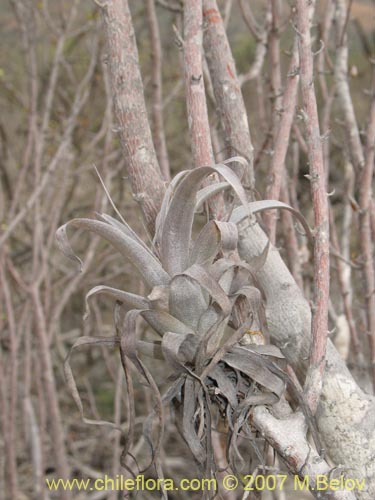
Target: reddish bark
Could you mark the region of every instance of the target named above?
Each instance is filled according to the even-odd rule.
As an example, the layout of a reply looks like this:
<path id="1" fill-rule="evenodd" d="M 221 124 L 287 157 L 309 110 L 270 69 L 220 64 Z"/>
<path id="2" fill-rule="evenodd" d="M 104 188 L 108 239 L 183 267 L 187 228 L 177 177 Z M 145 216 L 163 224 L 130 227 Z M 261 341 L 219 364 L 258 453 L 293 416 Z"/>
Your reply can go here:
<path id="1" fill-rule="evenodd" d="M 193 162 L 196 167 L 213 164 L 214 160 L 211 141 L 204 82 L 202 64 L 202 0 L 192 0 L 185 3 L 184 16 L 184 65 L 188 120 L 193 158 Z"/>
<path id="2" fill-rule="evenodd" d="M 299 60 L 297 46 L 295 46 L 288 73 L 288 79 L 282 99 L 282 115 L 277 128 L 275 140 L 270 171 L 270 182 L 267 188 L 265 197 L 271 199 L 279 199 L 283 173 L 283 171 L 285 176 L 285 161 L 289 143 L 291 130 L 296 107 L 298 84 L 299 80 L 298 69 Z M 271 241 L 274 242 L 275 238 L 275 233 L 276 213 L 273 211 L 265 216 L 265 220 L 270 232 Z"/>
<path id="3" fill-rule="evenodd" d="M 245 182 L 254 188 L 253 157 L 253 152 L 246 111 L 236 71 L 235 65 L 227 37 L 223 21 L 217 6 L 216 0 L 203 0 L 204 34 L 203 40 L 205 53 L 212 81 L 219 114 L 224 131 L 225 142 L 227 151 L 227 157 L 241 155 L 249 161 L 249 167 L 245 175 Z"/>
<path id="4" fill-rule="evenodd" d="M 211 165 L 215 163 L 211 139 L 210 127 L 208 115 L 203 73 L 202 54 L 202 0 L 192 0 L 185 3 L 184 14 L 184 67 L 188 121 L 194 165 L 196 167 L 207 165 Z M 209 206 L 210 210 L 218 219 L 222 218 L 225 212 L 225 208 L 223 196 L 219 194 L 210 199 Z"/>
<path id="5" fill-rule="evenodd" d="M 134 197 L 141 207 L 149 230 L 152 234 L 154 230 L 154 222 L 160 207 L 164 190 L 164 186 L 156 156 L 146 110 L 143 92 L 143 85 L 140 72 L 138 53 L 132 21 L 127 0 L 108 0 L 100 4 L 104 26 L 105 36 L 108 48 L 108 62 L 112 86 L 115 115 L 119 126 L 118 130 Z"/>
<path id="6" fill-rule="evenodd" d="M 371 364 L 374 389 L 375 387 L 375 278 L 373 254 L 373 244 L 371 226 L 372 179 L 374 171 L 375 143 L 375 91 L 373 90 L 368 127 L 367 132 L 364 166 L 360 180 L 360 196 L 359 200 L 360 210 L 360 228 L 361 246 L 364 263 L 364 273 L 366 288 L 367 322 L 371 355 Z M 375 81 L 375 76 L 372 80 L 372 87 L 374 90 Z"/>
<path id="7" fill-rule="evenodd" d="M 328 329 L 329 275 L 329 230 L 328 201 L 326 189 L 326 176 L 324 167 L 322 142 L 320 132 L 316 98 L 313 80 L 313 56 L 311 44 L 310 25 L 310 0 L 297 0 L 297 26 L 299 39 L 300 73 L 308 152 L 311 189 L 313 205 L 315 230 L 314 253 L 314 298 L 312 324 L 312 343 L 310 355 L 310 363 L 306 379 L 305 389 L 308 402 L 312 411 L 316 411 L 322 387 L 322 381 L 325 365 Z"/>

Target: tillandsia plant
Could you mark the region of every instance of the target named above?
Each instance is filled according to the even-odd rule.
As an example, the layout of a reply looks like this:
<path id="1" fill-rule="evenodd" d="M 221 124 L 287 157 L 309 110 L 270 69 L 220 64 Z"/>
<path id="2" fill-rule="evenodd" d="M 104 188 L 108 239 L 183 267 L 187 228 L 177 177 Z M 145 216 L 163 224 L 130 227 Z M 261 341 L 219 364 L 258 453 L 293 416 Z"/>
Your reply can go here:
<path id="1" fill-rule="evenodd" d="M 223 418 L 227 432 L 227 458 L 231 469 L 237 471 L 241 455 L 237 445 L 239 436 L 251 438 L 255 435 L 248 418 L 254 405 L 264 404 L 271 405 L 278 401 L 285 389 L 284 358 L 278 348 L 267 343 L 267 330 L 262 293 L 257 284 L 256 273 L 264 263 L 270 246 L 269 242 L 261 254 L 250 262 L 241 261 L 237 252 L 238 224 L 248 219 L 251 224 L 255 219 L 255 213 L 273 208 L 286 208 L 296 215 L 309 234 L 309 227 L 301 215 L 283 202 L 265 200 L 248 203 L 240 179 L 229 166 L 232 161 L 243 162 L 239 157 L 220 164 L 183 171 L 172 180 L 166 192 L 157 220 L 154 240 L 151 250 L 120 216 L 121 221 L 104 214 L 96 214 L 97 220 L 77 218 L 60 227 L 56 236 L 60 248 L 67 257 L 82 264 L 71 248 L 67 236 L 67 227 L 81 228 L 100 235 L 133 264 L 151 292 L 145 297 L 103 285 L 94 287 L 86 296 L 87 314 L 90 310 L 90 298 L 99 294 L 109 295 L 115 302 L 114 317 L 116 336 L 111 338 L 82 337 L 75 342 L 65 363 L 66 380 L 83 417 L 83 407 L 69 363 L 72 350 L 83 345 L 102 344 L 119 347 L 126 380 L 130 425 L 122 458 L 123 464 L 133 445 L 135 409 L 130 362 L 150 390 L 154 399 L 154 411 L 144 419 L 143 434 L 151 450 L 150 465 L 155 465 L 158 474 L 162 475 L 160 456 L 163 439 L 165 406 L 172 407 L 178 429 L 189 447 L 196 462 L 206 477 L 215 474 L 216 469 L 211 440 L 211 430 Z M 241 203 L 236 208 L 228 210 L 227 221 L 208 220 L 194 241 L 192 235 L 194 216 L 214 194 L 231 187 Z M 147 364 L 149 355 L 163 362 L 169 370 L 168 389 L 162 394 Z M 146 341 L 138 338 L 136 324 L 138 315 L 162 338 L 157 341 Z M 202 181 L 212 173 L 218 174 L 222 181 L 201 188 Z"/>

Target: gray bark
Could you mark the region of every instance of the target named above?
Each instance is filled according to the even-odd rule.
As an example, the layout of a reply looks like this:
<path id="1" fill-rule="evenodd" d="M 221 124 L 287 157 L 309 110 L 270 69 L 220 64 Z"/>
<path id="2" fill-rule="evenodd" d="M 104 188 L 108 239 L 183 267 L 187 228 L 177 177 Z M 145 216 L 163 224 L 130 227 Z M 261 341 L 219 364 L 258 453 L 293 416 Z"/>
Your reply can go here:
<path id="1" fill-rule="evenodd" d="M 366 479 L 364 490 L 356 493 L 360 500 L 369 500 L 375 498 L 375 401 L 373 397 L 365 394 L 359 387 L 351 375 L 345 363 L 340 357 L 332 343 L 328 341 L 326 364 L 321 398 L 316 416 L 318 427 L 328 455 L 337 464 L 348 468 L 347 477 L 362 479 Z M 269 252 L 265 265 L 257 274 L 258 280 L 266 295 L 266 314 L 272 342 L 280 348 L 302 383 L 306 372 L 310 346 L 311 330 L 311 309 L 277 250 L 273 247 Z M 262 251 L 268 239 L 258 225 L 243 224 L 240 230 L 239 250 L 241 258 L 248 261 Z"/>

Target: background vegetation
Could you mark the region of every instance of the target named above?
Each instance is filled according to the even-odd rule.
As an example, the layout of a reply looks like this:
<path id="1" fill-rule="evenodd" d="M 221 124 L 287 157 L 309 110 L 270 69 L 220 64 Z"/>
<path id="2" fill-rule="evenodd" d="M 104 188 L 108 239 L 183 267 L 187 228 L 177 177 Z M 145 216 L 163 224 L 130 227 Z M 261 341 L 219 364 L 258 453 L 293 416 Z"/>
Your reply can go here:
<path id="1" fill-rule="evenodd" d="M 0 459 L 0 498 L 35 499 L 61 497 L 45 491 L 44 477 L 55 477 L 68 466 L 72 477 L 94 477 L 119 474 L 122 437 L 117 431 L 84 425 L 63 380 L 63 362 L 72 344 L 81 335 L 113 335 L 112 304 L 107 298 L 92 299 L 93 314 L 83 322 L 85 293 L 100 283 L 142 294 L 146 292 L 132 268 L 96 236 L 76 233 L 71 242 L 85 263 L 81 274 L 60 254 L 55 245 L 55 229 L 73 217 L 90 217 L 96 212 L 113 212 L 92 165 L 96 165 L 119 211 L 148 244 L 151 240 L 130 187 L 113 112 L 110 80 L 98 6 L 93 2 L 12 0 L 1 3 L 0 102 L 0 283 L 0 404 L 1 416 Z M 328 22 L 328 32 L 324 33 L 330 1 L 318 1 L 313 28 L 316 70 L 315 80 L 322 132 L 325 137 L 331 224 L 337 234 L 331 238 L 331 298 L 329 316 L 331 336 L 361 387 L 372 393 L 371 357 L 363 273 L 363 250 L 361 246 L 359 192 L 344 106 L 337 90 L 335 20 Z M 260 43 L 250 31 L 239 2 L 220 1 L 220 6 L 242 86 L 253 141 L 257 196 L 264 199 L 270 182 L 270 164 L 273 152 L 275 118 L 281 98 L 273 87 L 272 65 L 266 56 L 258 71 L 255 67 Z M 187 116 L 181 41 L 175 32 L 182 33 L 181 6 L 178 1 L 155 2 L 162 47 L 163 119 L 171 175 L 193 166 Z M 76 352 L 72 364 L 88 418 L 114 421 L 126 430 L 128 425 L 123 376 L 118 353 L 101 347 Z M 375 48 L 375 11 L 372 0 L 349 1 L 346 25 L 349 51 L 348 80 L 361 142 L 365 146 L 373 79 Z M 313 218 L 300 96 L 298 100 L 286 160 L 288 201 L 303 213 L 312 227 Z M 153 100 L 152 47 L 146 1 L 129 2 L 137 40 L 146 101 L 151 118 Z M 308 299 L 312 299 L 313 272 L 310 252 L 302 238 L 298 238 L 298 263 L 290 260 L 294 256 L 288 249 L 288 223 L 281 220 L 276 243 Z M 171 477 L 195 476 L 194 463 L 171 421 L 166 434 L 165 474 Z M 292 8 L 289 2 L 282 2 L 277 37 L 279 45 L 282 88 L 287 80 L 294 35 L 291 23 Z M 225 139 L 218 116 L 209 77 L 205 74 L 209 115 L 216 160 L 226 159 Z M 265 31 L 269 14 L 268 2 L 250 2 L 256 21 Z M 135 386 L 137 405 L 142 413 L 150 411 L 150 396 L 141 383 Z M 141 419 L 137 423 L 138 442 L 133 452 L 142 461 Z M 116 494 L 75 494 L 73 498 L 116 498 Z M 166 378 L 155 360 L 151 368 L 159 382 Z"/>

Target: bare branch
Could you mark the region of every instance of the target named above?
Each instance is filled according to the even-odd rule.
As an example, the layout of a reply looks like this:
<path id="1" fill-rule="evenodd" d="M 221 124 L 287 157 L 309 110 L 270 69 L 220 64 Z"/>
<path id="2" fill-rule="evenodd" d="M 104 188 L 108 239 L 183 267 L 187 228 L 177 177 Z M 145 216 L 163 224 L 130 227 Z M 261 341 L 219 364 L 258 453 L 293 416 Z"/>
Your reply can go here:
<path id="1" fill-rule="evenodd" d="M 202 62 L 202 0 L 193 0 L 185 3 L 184 16 L 184 60 L 185 80 L 187 99 L 188 122 L 191 138 L 194 165 L 197 167 L 207 165 L 211 165 L 214 163 L 207 109 Z"/>
<path id="2" fill-rule="evenodd" d="M 152 111 L 153 133 L 154 142 L 156 153 L 158 158 L 161 171 L 165 180 L 170 180 L 170 172 L 168 154 L 166 143 L 163 115 L 162 77 L 162 49 L 160 37 L 159 26 L 155 6 L 155 0 L 146 0 L 147 15 L 148 25 L 150 33 L 151 53 L 151 68 L 152 90 Z"/>
<path id="3" fill-rule="evenodd" d="M 184 14 L 184 67 L 188 121 L 190 134 L 194 165 L 196 167 L 215 164 L 211 140 L 211 135 L 207 108 L 204 77 L 202 58 L 202 24 L 203 20 L 202 11 L 202 0 L 193 0 L 185 3 Z M 209 203 L 210 210 L 219 220 L 223 217 L 225 209 L 223 196 L 220 194 L 212 198 Z"/>
<path id="4" fill-rule="evenodd" d="M 373 89 L 366 138 L 366 145 L 363 171 L 360 177 L 360 195 L 359 199 L 360 211 L 360 226 L 361 246 L 364 262 L 364 274 L 366 286 L 366 298 L 368 330 L 371 355 L 371 364 L 373 380 L 373 385 L 375 390 L 375 277 L 373 253 L 374 249 L 374 243 L 371 231 L 371 210 L 372 188 L 372 182 L 374 170 L 375 144 L 375 92 Z M 372 88 L 375 89 L 375 71 L 373 71 Z"/>
<path id="5" fill-rule="evenodd" d="M 297 44 L 295 44 L 291 61 L 288 73 L 288 78 L 282 98 L 282 112 L 280 120 L 278 123 L 270 171 L 270 182 L 266 190 L 266 198 L 275 199 L 279 198 L 282 179 L 287 151 L 290 140 L 290 136 L 295 110 L 297 99 L 297 95 L 299 79 L 299 65 L 298 48 Z M 271 242 L 275 240 L 275 214 L 271 213 L 264 219 L 270 231 Z"/>
<path id="6" fill-rule="evenodd" d="M 310 363 L 305 384 L 306 397 L 313 413 L 316 411 L 321 393 L 324 373 L 328 328 L 329 277 L 329 229 L 328 206 L 326 183 L 326 175 L 323 162 L 323 152 L 313 78 L 313 56 L 311 44 L 310 23 L 310 2 L 305 0 L 297 0 L 297 21 L 300 63 L 301 88 L 304 111 L 307 142 L 312 199 L 313 203 L 315 232 L 314 253 L 314 299 L 312 323 L 312 344 L 310 356 Z"/>
<path id="7" fill-rule="evenodd" d="M 247 159 L 249 167 L 245 175 L 245 182 L 254 188 L 253 156 L 253 147 L 251 141 L 246 110 L 236 72 L 235 63 L 229 45 L 222 18 L 217 6 L 216 0 L 203 0 L 204 32 L 204 48 L 213 85 L 221 122 L 223 126 L 227 152 L 227 157 L 240 155 Z"/>
<path id="8" fill-rule="evenodd" d="M 138 53 L 132 21 L 127 0 L 107 0 L 101 4 L 101 9 L 108 50 L 108 62 L 112 86 L 115 114 L 118 124 L 118 130 L 134 197 L 141 207 L 149 230 L 153 233 L 156 216 L 160 207 L 164 186 L 154 148 L 143 95 L 143 86 L 139 66 Z"/>

